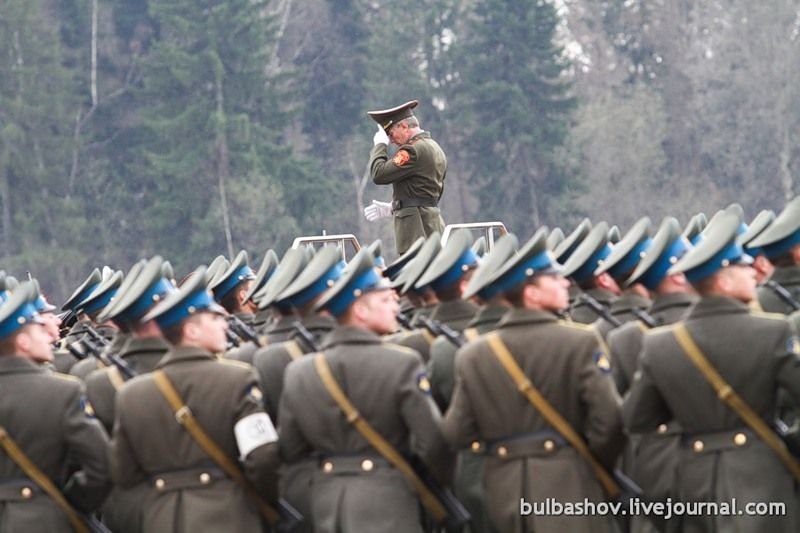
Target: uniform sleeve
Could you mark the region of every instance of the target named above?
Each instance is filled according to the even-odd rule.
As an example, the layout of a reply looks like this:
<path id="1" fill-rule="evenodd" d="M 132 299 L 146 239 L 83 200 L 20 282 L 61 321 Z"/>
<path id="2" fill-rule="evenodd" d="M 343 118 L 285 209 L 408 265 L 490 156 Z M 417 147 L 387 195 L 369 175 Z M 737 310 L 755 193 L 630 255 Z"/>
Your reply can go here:
<path id="1" fill-rule="evenodd" d="M 398 389 L 398 399 L 401 415 L 412 435 L 412 448 L 414 453 L 424 461 L 434 475 L 441 483 L 448 484 L 452 476 L 452 471 L 454 466 L 453 457 L 441 431 L 441 415 L 430 394 L 430 386 L 425 369 L 418 355 L 414 354 L 406 359 Z"/>
<path id="2" fill-rule="evenodd" d="M 611 378 L 606 351 L 599 341 L 590 342 L 589 349 L 584 353 L 592 355 L 580 359 L 581 367 L 579 371 L 581 385 L 580 390 L 581 399 L 587 414 L 586 419 L 585 436 L 591 449 L 606 466 L 611 466 L 622 449 L 625 441 L 622 429 L 622 421 L 620 409 L 621 401 Z"/>
<path id="3" fill-rule="evenodd" d="M 777 357 L 776 373 L 779 386 L 794 399 L 795 405 L 800 405 L 800 340 L 791 324 L 787 323 L 786 332 L 782 335 L 779 343 L 775 350 Z"/>
<path id="4" fill-rule="evenodd" d="M 381 144 L 374 146 L 371 152 L 369 166 L 372 179 L 375 184 L 382 185 L 391 184 L 406 179 L 419 173 L 419 169 L 417 168 L 418 156 L 416 149 L 410 145 L 402 145 L 391 160 L 388 157 L 388 146 Z"/>
<path id="5" fill-rule="evenodd" d="M 274 424 L 262 407 L 263 396 L 255 372 L 251 371 L 244 380 L 235 399 L 234 434 L 239 452 L 239 459 L 243 467 L 244 475 L 262 495 L 270 501 L 275 501 L 278 496 L 278 469 L 279 465 L 278 436 Z"/>
<path id="6" fill-rule="evenodd" d="M 446 438 L 451 445 L 457 448 L 463 448 L 480 439 L 480 435 L 474 413 L 467 381 L 464 378 L 464 369 L 465 361 L 461 351 L 457 351 L 455 357 L 455 385 L 453 395 L 443 421 L 443 431 Z"/>
<path id="7" fill-rule="evenodd" d="M 279 412 L 279 444 L 281 460 L 288 463 L 295 462 L 306 457 L 313 451 L 311 446 L 301 430 L 297 420 L 299 410 L 295 403 L 295 393 L 298 389 L 298 364 L 307 363 L 310 359 L 306 358 L 291 363 L 287 366 L 284 376 L 284 387 L 285 393 L 280 403 Z"/>
<path id="8" fill-rule="evenodd" d="M 65 495 L 75 506 L 83 511 L 90 511 L 100 506 L 111 488 L 108 458 L 109 441 L 106 432 L 94 415 L 91 406 L 86 399 L 83 386 L 75 384 L 67 399 L 63 422 L 63 434 L 71 457 L 80 467 L 79 473 L 74 475 L 65 488 Z"/>
<path id="9" fill-rule="evenodd" d="M 432 345 L 430 351 L 430 358 L 428 362 L 428 370 L 432 396 L 441 411 L 445 411 L 449 404 L 453 390 L 454 373 L 453 362 L 455 347 L 448 341 L 440 336 Z"/>
<path id="10" fill-rule="evenodd" d="M 127 385 L 116 396 L 115 420 L 109 456 L 111 477 L 115 485 L 128 488 L 146 480 L 147 476 L 140 466 L 135 454 L 134 449 L 127 434 L 128 425 L 127 418 L 128 414 L 124 406 Z"/>
<path id="11" fill-rule="evenodd" d="M 672 419 L 671 413 L 652 376 L 652 371 L 649 360 L 652 356 L 645 344 L 639 369 L 635 374 L 630 390 L 623 402 L 623 421 L 628 431 L 632 433 L 646 433 L 655 430 L 659 424 L 667 422 Z"/>

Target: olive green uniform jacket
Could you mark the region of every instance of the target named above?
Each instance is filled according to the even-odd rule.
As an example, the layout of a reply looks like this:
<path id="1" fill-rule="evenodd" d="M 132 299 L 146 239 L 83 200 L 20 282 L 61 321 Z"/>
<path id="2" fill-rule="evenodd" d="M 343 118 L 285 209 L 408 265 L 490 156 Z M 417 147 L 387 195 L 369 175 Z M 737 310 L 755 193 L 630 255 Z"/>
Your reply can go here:
<path id="1" fill-rule="evenodd" d="M 433 140 L 428 132 L 422 132 L 398 148 L 398 154 L 402 152 L 408 155 L 407 161 L 402 162 L 397 155 L 390 160 L 388 154 L 388 146 L 384 144 L 375 144 L 370 155 L 369 167 L 373 182 L 378 185 L 393 185 L 393 201 L 401 201 L 411 199 L 429 199 L 438 202 L 443 192 L 447 165 L 446 157 L 440 146 Z M 436 231 L 443 232 L 444 223 L 438 207 L 403 207 L 394 211 L 394 230 L 397 253 L 402 254 L 421 236 L 426 237 Z"/>
<path id="2" fill-rule="evenodd" d="M 800 265 L 785 267 L 777 267 L 773 273 L 770 279 L 778 283 L 790 292 L 795 301 L 800 302 Z M 761 286 L 758 290 L 758 298 L 761 308 L 766 312 L 780 313 L 787 315 L 794 311 L 793 307 L 780 298 L 769 286 Z"/>
<path id="3" fill-rule="evenodd" d="M 100 423 L 94 418 L 90 405 L 85 399 L 82 383 L 75 378 L 48 371 L 21 357 L 1 356 L 0 364 L 0 423 L 22 451 L 44 473 L 78 510 L 88 512 L 98 508 L 110 490 L 108 462 L 108 439 Z M 71 532 L 72 528 L 66 516 L 52 499 L 40 490 L 4 451 L 0 451 L 0 531 L 34 533 Z M 76 467 L 85 475 L 86 484 L 68 484 L 70 474 Z M 25 486 L 33 490 L 32 497 L 26 498 L 21 495 Z"/>
<path id="4" fill-rule="evenodd" d="M 478 306 L 467 300 L 458 299 L 441 302 L 433 307 L 427 316 L 433 321 L 448 326 L 458 332 L 463 331 L 478 312 Z M 385 340 L 410 348 L 420 353 L 424 362 L 428 362 L 430 358 L 430 350 L 436 338 L 429 330 L 423 327 L 417 329 L 394 334 Z"/>
<path id="5" fill-rule="evenodd" d="M 106 368 L 99 358 L 89 355 L 71 367 L 70 374 L 84 381 L 90 374 L 96 370 Z M 102 350 L 106 354 L 112 353 L 117 355 L 130 338 L 129 334 L 121 332 L 116 332 L 107 346 Z"/>
<path id="6" fill-rule="evenodd" d="M 279 413 L 280 400 L 282 395 L 285 370 L 291 361 L 313 351 L 311 347 L 300 338 L 296 337 L 287 341 L 269 346 L 256 352 L 253 363 L 258 373 L 264 392 L 264 408 L 279 427 Z M 314 462 L 306 460 L 284 465 L 281 480 L 281 495 L 306 518 L 294 533 L 313 532 L 312 510 L 311 506 L 313 477 L 318 465 Z M 336 324 L 335 320 L 328 316 L 315 315 L 300 320 L 319 343 L 321 338 L 333 330 Z"/>
<path id="7" fill-rule="evenodd" d="M 313 484 L 313 519 L 315 531 L 321 533 L 345 531 L 352 533 L 388 531 L 407 532 L 421 531 L 416 495 L 402 474 L 382 461 L 379 454 L 346 419 L 317 374 L 312 357 L 305 357 L 292 362 L 286 369 L 284 392 L 280 407 L 280 446 L 282 458 L 288 462 L 295 462 L 314 454 L 321 458 Z M 324 351 L 335 379 L 363 418 L 401 453 L 415 453 L 441 481 L 451 475 L 450 454 L 440 430 L 440 414 L 427 392 L 428 387 L 424 367 L 419 355 L 407 349 L 383 343 L 377 335 L 359 328 L 339 327 L 328 336 Z M 364 459 L 370 459 L 372 468 L 363 469 Z"/>
<path id="8" fill-rule="evenodd" d="M 267 347 L 272 344 L 280 343 L 289 340 L 295 332 L 293 325 L 299 318 L 295 316 L 282 316 L 277 320 L 268 324 L 259 338 L 260 346 L 251 341 L 244 342 L 239 346 L 226 351 L 224 355 L 225 358 L 242 362 L 252 364 L 255 353 L 262 349 Z"/>
<path id="9" fill-rule="evenodd" d="M 141 532 L 141 507 L 144 497 L 149 490 L 148 485 L 144 482 L 125 490 L 118 486 L 114 488 L 102 508 L 103 524 L 116 533 Z M 125 378 L 116 367 L 97 369 L 86 378 L 87 395 L 99 419 L 110 435 L 112 431 L 115 417 L 116 392 L 125 384 Z M 170 347 L 164 339 L 159 337 L 143 338 L 131 336 L 118 355 L 138 375 L 151 371 L 163 357 Z"/>
<path id="10" fill-rule="evenodd" d="M 660 425 L 675 419 L 684 430 L 684 444 L 681 448 L 677 484 L 678 496 L 686 502 L 730 501 L 734 497 L 740 502 L 786 502 L 787 517 L 709 516 L 685 517 L 682 526 L 684 532 L 769 532 L 798 530 L 797 485 L 774 453 L 752 433 L 733 411 L 719 400 L 715 391 L 678 345 L 672 332 L 673 325 L 648 332 L 640 367 L 623 407 L 626 428 L 635 433 L 653 432 Z M 738 395 L 771 426 L 775 414 L 777 389 L 784 388 L 797 402 L 800 398 L 800 357 L 797 353 L 797 342 L 786 320 L 777 315 L 751 314 L 746 304 L 722 296 L 700 298 L 685 320 L 686 328 L 705 356 Z"/>
<path id="11" fill-rule="evenodd" d="M 458 351 L 456 357 L 456 385 L 450 407 L 445 415 L 443 430 L 450 443 L 462 449 L 482 440 L 488 449 L 485 467 L 485 479 L 489 512 L 496 530 L 509 533 L 527 531 L 546 532 L 581 531 L 602 532 L 612 530 L 609 517 L 520 516 L 520 497 L 529 502 L 545 502 L 546 498 L 554 498 L 561 502 L 603 501 L 604 495 L 587 462 L 561 439 L 517 388 L 483 337 Z M 503 317 L 496 330 L 525 374 L 548 401 L 586 441 L 597 458 L 607 466 L 612 465 L 623 445 L 620 401 L 609 374 L 602 372 L 597 362 L 605 356 L 596 332 L 589 327 L 560 321 L 551 313 L 515 308 Z"/>
<path id="12" fill-rule="evenodd" d="M 624 325 L 625 323 L 640 320 L 634 310 L 646 312 L 652 304 L 651 300 L 634 293 L 627 292 L 624 293 L 611 303 L 609 309 L 610 315 Z M 613 324 L 603 317 L 600 317 L 593 323 L 604 340 L 606 340 L 609 333 L 618 326 Z"/>
<path id="13" fill-rule="evenodd" d="M 117 394 L 117 414 L 111 451 L 111 468 L 113 481 L 125 489 L 147 481 L 151 488 L 143 500 L 142 532 L 259 531 L 261 521 L 257 510 L 250 504 L 242 488 L 219 471 L 206 453 L 176 420 L 174 413 L 156 385 L 151 372 L 130 380 Z M 277 492 L 277 442 L 273 441 L 257 447 L 241 460 L 234 429 L 235 424 L 245 417 L 262 412 L 260 391 L 255 373 L 250 366 L 217 358 L 203 349 L 179 346 L 169 351 L 156 367 L 164 371 L 202 428 L 233 462 L 241 464 L 245 475 L 267 500 L 274 500 Z"/>

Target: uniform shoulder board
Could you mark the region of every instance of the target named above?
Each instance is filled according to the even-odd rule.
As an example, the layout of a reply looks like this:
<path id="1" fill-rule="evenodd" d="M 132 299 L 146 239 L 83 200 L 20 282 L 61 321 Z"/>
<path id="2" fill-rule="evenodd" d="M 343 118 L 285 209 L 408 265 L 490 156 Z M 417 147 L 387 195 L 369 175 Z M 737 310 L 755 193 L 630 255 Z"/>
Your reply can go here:
<path id="1" fill-rule="evenodd" d="M 252 365 L 242 361 L 228 359 L 224 358 L 219 358 L 219 362 L 226 365 L 230 365 L 249 370 L 253 369 Z"/>
<path id="2" fill-rule="evenodd" d="M 674 329 L 680 322 L 672 324 L 667 324 L 644 330 L 645 335 L 652 335 L 660 333 L 668 332 Z"/>
<path id="3" fill-rule="evenodd" d="M 415 350 L 406 346 L 401 345 L 390 342 L 383 342 L 383 346 L 399 351 L 417 356 L 420 354 Z"/>
<path id="4" fill-rule="evenodd" d="M 591 332 L 596 331 L 595 327 L 590 324 L 585 324 L 561 319 L 556 322 L 562 326 L 574 329 Z"/>
<path id="5" fill-rule="evenodd" d="M 769 312 L 762 310 L 757 310 L 751 309 L 749 313 L 753 316 L 770 319 L 777 320 L 787 320 L 787 316 L 781 313 Z"/>
<path id="6" fill-rule="evenodd" d="M 65 374 L 58 372 L 52 372 L 50 375 L 57 378 L 72 382 L 80 383 L 84 383 L 81 379 L 76 376 Z"/>

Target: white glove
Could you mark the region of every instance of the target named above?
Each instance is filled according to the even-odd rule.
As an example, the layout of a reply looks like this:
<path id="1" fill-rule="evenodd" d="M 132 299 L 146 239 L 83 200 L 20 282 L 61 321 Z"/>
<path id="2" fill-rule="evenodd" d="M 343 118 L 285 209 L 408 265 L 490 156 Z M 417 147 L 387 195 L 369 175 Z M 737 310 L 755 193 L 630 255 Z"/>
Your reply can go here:
<path id="1" fill-rule="evenodd" d="M 385 130 L 380 126 L 378 126 L 378 130 L 373 137 L 373 141 L 374 145 L 383 144 L 389 145 L 389 140 L 388 136 Z"/>
<path id="2" fill-rule="evenodd" d="M 392 208 L 391 203 L 373 200 L 371 205 L 364 208 L 364 215 L 367 220 L 371 222 L 383 218 L 387 218 L 392 216 Z"/>

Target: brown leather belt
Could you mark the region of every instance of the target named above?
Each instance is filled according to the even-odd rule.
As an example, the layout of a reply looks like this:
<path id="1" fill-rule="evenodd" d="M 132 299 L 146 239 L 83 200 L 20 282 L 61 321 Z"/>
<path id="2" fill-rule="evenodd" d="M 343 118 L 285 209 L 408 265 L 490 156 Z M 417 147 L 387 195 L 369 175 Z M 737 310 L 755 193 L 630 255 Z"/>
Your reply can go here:
<path id="1" fill-rule="evenodd" d="M 690 449 L 697 454 L 708 453 L 745 447 L 755 439 L 752 431 L 746 428 L 737 429 L 715 432 L 692 434 L 687 434 L 683 436 L 682 441 L 683 446 Z"/>
<path id="2" fill-rule="evenodd" d="M 389 461 L 381 457 L 375 456 L 332 456 L 324 458 L 320 462 L 320 468 L 324 474 L 339 475 L 349 475 L 370 473 L 379 468 L 393 468 Z"/>
<path id="3" fill-rule="evenodd" d="M 488 446 L 488 454 L 504 460 L 520 459 L 525 457 L 548 456 L 560 449 L 569 446 L 561 436 L 549 431 L 544 431 L 534 434 L 496 441 L 492 443 Z"/>
<path id="4" fill-rule="evenodd" d="M 192 488 L 201 488 L 210 486 L 213 482 L 227 477 L 219 468 L 213 467 L 204 467 L 182 470 L 164 472 L 151 477 L 151 484 L 157 491 L 162 492 Z"/>

